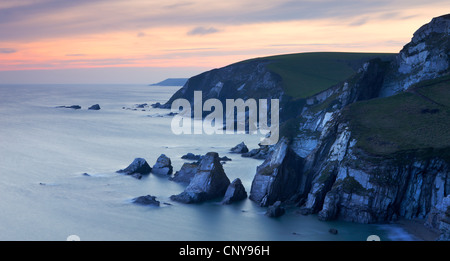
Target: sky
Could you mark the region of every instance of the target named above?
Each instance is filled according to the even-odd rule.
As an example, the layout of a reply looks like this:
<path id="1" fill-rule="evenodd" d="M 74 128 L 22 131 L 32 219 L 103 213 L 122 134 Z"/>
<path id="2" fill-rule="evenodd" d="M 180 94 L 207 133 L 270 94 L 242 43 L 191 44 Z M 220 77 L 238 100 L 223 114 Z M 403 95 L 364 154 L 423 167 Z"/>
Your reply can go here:
<path id="1" fill-rule="evenodd" d="M 167 78 L 190 77 L 205 71 L 250 58 L 289 53 L 331 51 L 358 52 L 398 52 L 410 41 L 414 32 L 434 17 L 450 13 L 450 0 L 380 0 L 231 0 L 223 1 L 201 0 L 30 0 L 0 0 L 0 84 L 21 83 L 128 83 L 146 84 L 157 82 Z"/>

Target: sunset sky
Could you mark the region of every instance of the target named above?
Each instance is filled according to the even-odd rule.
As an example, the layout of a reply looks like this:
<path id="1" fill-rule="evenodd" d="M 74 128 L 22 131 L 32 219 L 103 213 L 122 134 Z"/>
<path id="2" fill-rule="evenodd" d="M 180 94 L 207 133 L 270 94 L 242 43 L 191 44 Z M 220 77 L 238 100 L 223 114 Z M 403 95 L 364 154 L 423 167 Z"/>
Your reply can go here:
<path id="1" fill-rule="evenodd" d="M 297 1 L 283 0 L 270 1 L 258 0 L 233 0 L 221 1 L 199 0 L 168 0 L 162 1 L 140 0 L 0 0 L 0 83 L 152 83 L 170 77 L 189 77 L 207 70 L 224 66 L 231 63 L 254 57 L 289 53 L 327 51 L 376 52 L 397 52 L 411 39 L 413 32 L 433 18 L 450 12 L 450 1 L 385 0 L 381 1 L 355 0 L 301 0 Z"/>

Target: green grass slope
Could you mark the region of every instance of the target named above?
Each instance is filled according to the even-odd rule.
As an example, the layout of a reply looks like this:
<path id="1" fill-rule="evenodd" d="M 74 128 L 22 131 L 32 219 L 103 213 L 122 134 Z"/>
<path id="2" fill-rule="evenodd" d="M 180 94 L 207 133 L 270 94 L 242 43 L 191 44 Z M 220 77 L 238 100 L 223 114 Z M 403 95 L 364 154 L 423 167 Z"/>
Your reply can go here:
<path id="1" fill-rule="evenodd" d="M 395 54 L 383 53 L 356 53 L 334 52 L 315 52 L 313 53 L 302 53 L 281 55 L 259 58 L 271 61 L 267 68 L 273 72 L 281 76 L 282 80 L 283 88 L 286 94 L 294 98 L 306 98 L 318 93 L 349 78 L 367 61 L 374 58 L 389 59 L 393 58 Z"/>
<path id="2" fill-rule="evenodd" d="M 439 155 L 448 160 L 450 147 L 450 76 L 445 76 L 440 78 L 428 81 L 424 81 L 413 86 L 406 92 L 389 97 L 358 102 L 349 106 L 345 112 L 345 117 L 349 122 L 354 136 L 357 140 L 356 146 L 374 155 L 391 155 L 405 151 L 415 150 L 422 151 L 423 155 L 434 156 Z"/>

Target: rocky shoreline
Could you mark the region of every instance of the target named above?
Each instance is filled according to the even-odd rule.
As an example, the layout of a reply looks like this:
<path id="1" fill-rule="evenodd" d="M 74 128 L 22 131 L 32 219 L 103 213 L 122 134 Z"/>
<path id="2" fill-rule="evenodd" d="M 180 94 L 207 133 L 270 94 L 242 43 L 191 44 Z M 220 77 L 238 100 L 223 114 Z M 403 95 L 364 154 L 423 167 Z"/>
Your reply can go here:
<path id="1" fill-rule="evenodd" d="M 426 220 L 426 225 L 440 232 L 439 240 L 450 240 L 450 157 L 448 129 L 448 85 L 450 81 L 450 49 L 449 45 L 450 13 L 433 19 L 415 32 L 410 42 L 397 54 L 371 58 L 359 64 L 355 74 L 325 89 L 305 97 L 290 97 L 283 88 L 283 77 L 270 69 L 271 59 L 253 59 L 206 72 L 193 77 L 160 108 L 170 108 L 171 103 L 178 98 L 192 99 L 194 91 L 201 90 L 205 97 L 221 100 L 243 98 L 279 99 L 281 110 L 280 140 L 275 145 L 250 151 L 241 144 L 234 149 L 246 156 L 259 157 L 265 160 L 257 169 L 250 189 L 249 198 L 263 207 L 273 208 L 287 206 L 296 206 L 304 214 L 317 214 L 319 219 L 325 221 L 338 219 L 358 223 L 387 223 L 402 219 L 413 220 L 417 219 Z M 412 224 L 403 223 L 409 229 L 413 228 Z"/>

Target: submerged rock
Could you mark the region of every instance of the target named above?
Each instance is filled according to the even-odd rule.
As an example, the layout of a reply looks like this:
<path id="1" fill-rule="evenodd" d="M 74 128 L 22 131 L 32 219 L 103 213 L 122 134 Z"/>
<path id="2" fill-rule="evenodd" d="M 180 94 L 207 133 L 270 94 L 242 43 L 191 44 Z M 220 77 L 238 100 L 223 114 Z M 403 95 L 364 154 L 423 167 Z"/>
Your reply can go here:
<path id="1" fill-rule="evenodd" d="M 99 104 L 95 104 L 91 106 L 87 109 L 90 110 L 100 110 L 101 109 Z"/>
<path id="2" fill-rule="evenodd" d="M 192 153 L 188 153 L 186 154 L 182 156 L 181 155 L 181 159 L 191 160 L 195 160 L 197 161 L 201 160 L 202 156 L 203 155 L 198 155 L 198 154 L 196 155 Z"/>
<path id="3" fill-rule="evenodd" d="M 229 150 L 233 153 L 239 153 L 239 154 L 243 153 L 247 153 L 249 151 L 247 147 L 244 142 L 242 142 Z"/>
<path id="4" fill-rule="evenodd" d="M 232 161 L 232 159 L 227 157 L 228 156 L 223 156 L 225 157 L 220 157 L 220 161 L 224 161 L 224 162 L 228 161 Z"/>
<path id="5" fill-rule="evenodd" d="M 136 204 L 145 205 L 158 206 L 159 208 L 161 202 L 157 201 L 155 196 L 147 195 L 146 196 L 142 196 L 132 199 L 132 202 Z"/>
<path id="6" fill-rule="evenodd" d="M 162 106 L 160 102 L 155 102 L 157 103 L 151 104 L 152 109 L 153 108 L 161 108 L 161 106 Z"/>
<path id="7" fill-rule="evenodd" d="M 135 105 L 137 109 L 138 108 L 144 108 L 148 106 L 148 104 L 146 103 L 142 103 L 144 104 L 137 104 Z"/>
<path id="8" fill-rule="evenodd" d="M 195 154 L 191 153 L 187 153 L 181 157 L 182 159 L 191 160 L 201 161 L 201 159 L 205 156 L 203 155 Z M 224 156 L 219 158 L 221 162 L 222 161 L 232 161 L 232 159 L 226 156 Z"/>
<path id="9" fill-rule="evenodd" d="M 155 164 L 152 169 L 152 173 L 159 175 L 171 175 L 173 170 L 173 167 L 172 167 L 170 158 L 165 155 L 166 154 L 161 154 L 158 158 Z"/>
<path id="10" fill-rule="evenodd" d="M 218 153 L 214 152 L 208 152 L 202 159 L 194 176 L 189 184 L 186 188 L 185 191 L 177 195 L 173 195 L 170 197 L 172 200 L 184 203 L 198 203 L 219 197 L 223 197 L 230 182 L 224 171 L 222 166 L 220 163 L 220 159 Z"/>
<path id="11" fill-rule="evenodd" d="M 225 193 L 224 199 L 223 199 L 221 203 L 224 204 L 230 204 L 234 202 L 242 200 L 247 198 L 247 193 L 240 179 L 238 178 L 237 178 L 229 185 Z"/>
<path id="12" fill-rule="evenodd" d="M 69 106 L 58 106 L 55 108 L 66 108 L 73 109 L 78 110 L 76 109 L 81 109 L 81 106 L 77 105 L 73 105 Z"/>
<path id="13" fill-rule="evenodd" d="M 334 234 L 334 235 L 338 234 L 338 230 L 334 228 L 330 228 L 329 231 L 329 233 Z"/>
<path id="14" fill-rule="evenodd" d="M 147 163 L 145 159 L 141 158 L 135 158 L 133 162 L 126 168 L 121 170 L 116 171 L 117 173 L 121 173 L 132 176 L 139 179 L 144 175 L 149 174 L 152 170 L 148 163 Z"/>

